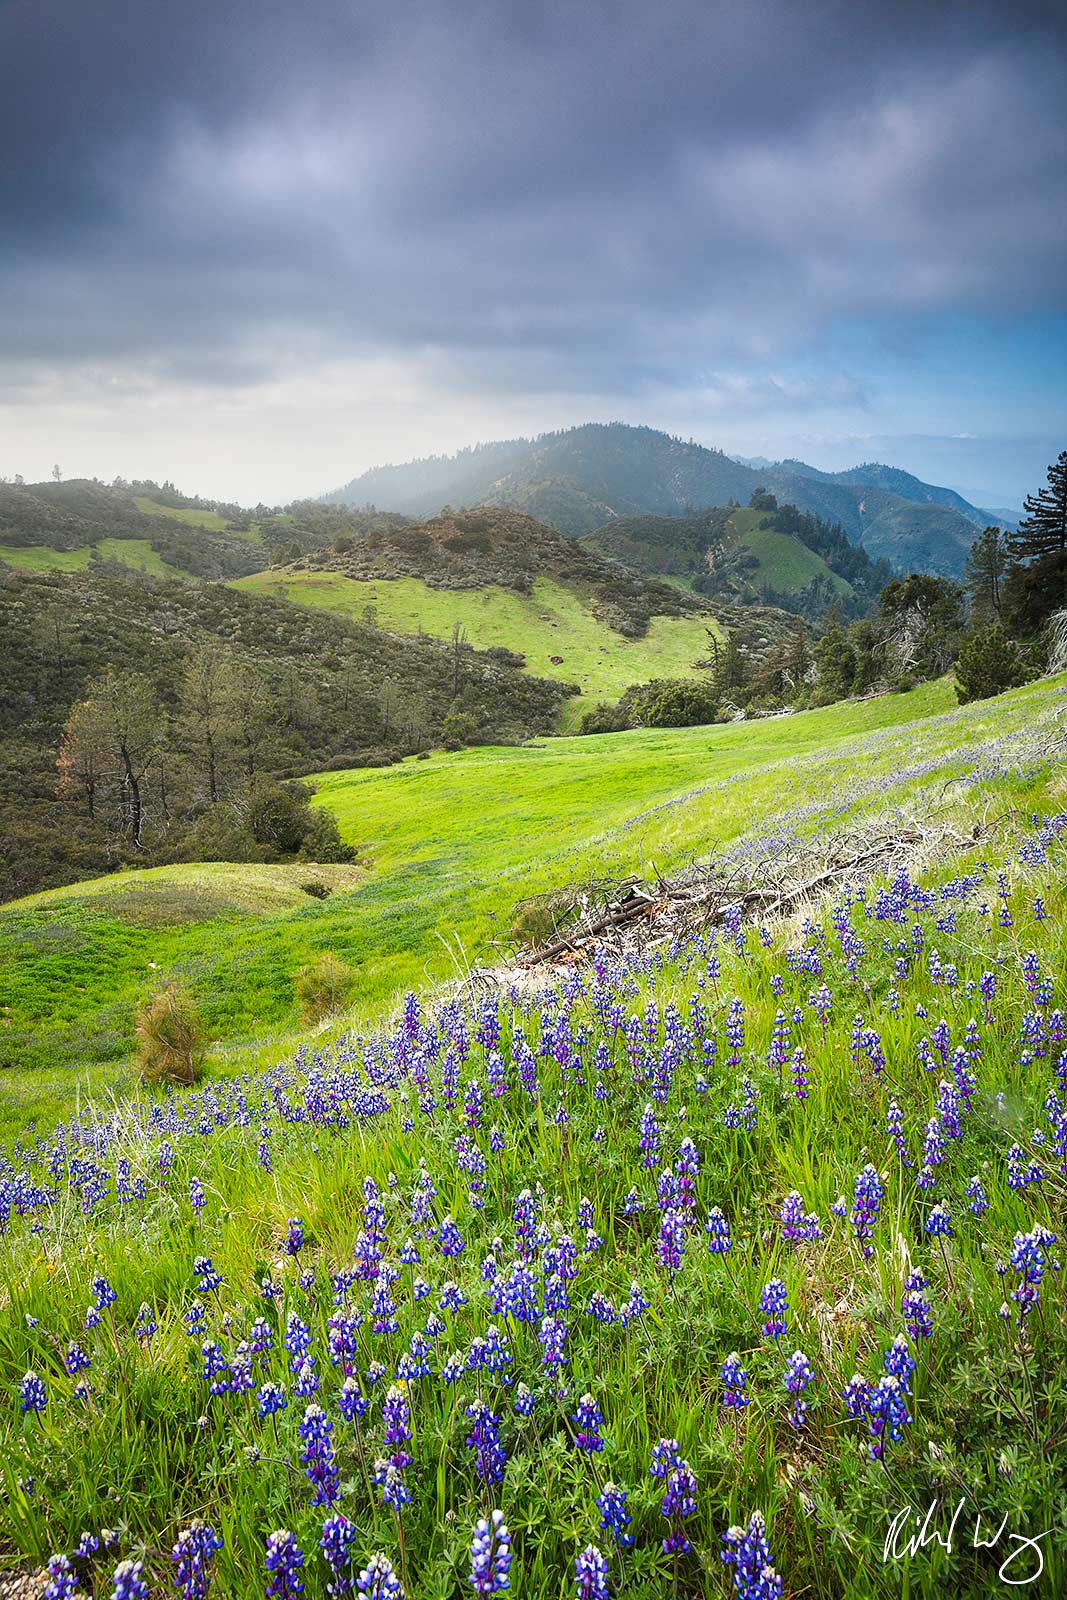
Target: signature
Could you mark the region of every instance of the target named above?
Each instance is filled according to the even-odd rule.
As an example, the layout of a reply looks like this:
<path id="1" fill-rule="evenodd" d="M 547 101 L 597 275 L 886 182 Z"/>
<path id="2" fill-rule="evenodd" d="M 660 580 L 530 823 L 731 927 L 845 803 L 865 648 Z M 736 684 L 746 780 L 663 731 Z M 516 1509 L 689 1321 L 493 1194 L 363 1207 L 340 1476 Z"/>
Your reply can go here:
<path id="1" fill-rule="evenodd" d="M 940 1500 L 934 1499 L 923 1513 L 909 1503 L 892 1518 L 884 1545 L 883 1562 L 916 1556 L 933 1544 L 950 1555 L 967 1543 L 972 1550 L 988 1549 L 1004 1555 L 998 1570 L 1000 1581 L 1013 1586 L 1026 1586 L 1040 1578 L 1045 1567 L 1040 1541 L 1048 1537 L 1048 1531 L 1030 1537 L 1014 1532 L 1007 1532 L 1007 1515 L 996 1528 L 992 1522 L 985 1526 L 981 1513 L 975 1513 L 973 1523 L 966 1523 L 964 1517 L 965 1499 L 960 1499 L 954 1506 L 946 1505 L 942 1512 Z"/>

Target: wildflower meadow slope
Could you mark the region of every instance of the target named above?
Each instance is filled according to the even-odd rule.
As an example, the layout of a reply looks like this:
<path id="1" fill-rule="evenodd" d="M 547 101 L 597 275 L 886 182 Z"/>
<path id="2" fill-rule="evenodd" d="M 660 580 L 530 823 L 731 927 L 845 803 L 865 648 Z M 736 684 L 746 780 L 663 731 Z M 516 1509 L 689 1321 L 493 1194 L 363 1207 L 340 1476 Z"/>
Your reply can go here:
<path id="1" fill-rule="evenodd" d="M 1025 1582 L 1028 1594 L 1063 1593 L 1067 1578 L 1067 1285 L 1061 1266 L 1067 1186 L 1067 1025 L 1063 1012 L 1067 847 L 1062 707 L 1036 729 L 987 746 L 949 775 L 901 752 L 899 784 L 853 769 L 845 789 L 799 810 L 781 790 L 732 848 L 739 863 L 783 832 L 831 827 L 837 813 L 916 800 L 943 805 L 957 843 L 920 868 L 843 884 L 806 915 L 766 927 L 731 916 L 723 928 L 460 998 L 409 993 L 398 1016 L 270 1067 L 162 1100 L 134 1099 L 16 1142 L 0 1168 L 0 1553 L 48 1565 L 48 1596 L 408 1596 L 412 1600 L 502 1592 L 537 1597 L 988 1595 Z"/>

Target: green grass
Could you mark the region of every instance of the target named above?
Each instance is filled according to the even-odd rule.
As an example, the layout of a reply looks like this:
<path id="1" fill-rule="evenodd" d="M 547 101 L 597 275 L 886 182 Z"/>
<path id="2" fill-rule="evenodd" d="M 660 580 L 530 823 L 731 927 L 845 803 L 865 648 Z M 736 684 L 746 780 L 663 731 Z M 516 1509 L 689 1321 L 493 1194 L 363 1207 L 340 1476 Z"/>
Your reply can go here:
<path id="1" fill-rule="evenodd" d="M 66 572 L 85 571 L 90 565 L 94 548 L 101 560 L 118 562 L 130 568 L 142 570 L 156 577 L 187 577 L 188 573 L 163 561 L 147 540 L 131 538 L 109 538 L 97 541 L 93 546 L 85 545 L 70 551 L 60 551 L 47 546 L 0 546 L 0 558 L 13 566 L 36 572 Z"/>
<path id="2" fill-rule="evenodd" d="M 0 908 L 0 1060 L 6 1061 L 4 1127 L 10 1132 L 28 1103 L 47 1114 L 38 1074 L 63 1062 L 73 1081 L 94 1083 L 98 1069 L 113 1083 L 129 1050 L 132 1008 L 164 977 L 179 976 L 195 993 L 217 1042 L 214 1059 L 223 1072 L 270 1054 L 299 1032 L 292 984 L 296 968 L 329 949 L 356 968 L 355 1015 L 372 1016 L 408 986 L 449 979 L 477 960 L 493 960 L 517 904 L 525 898 L 597 877 L 666 871 L 763 827 L 819 828 L 885 803 L 885 790 L 902 799 L 925 785 L 950 786 L 989 741 L 1014 735 L 1062 710 L 1064 682 L 1057 679 L 958 711 L 949 681 L 924 686 L 910 693 L 745 724 L 551 740 L 527 747 L 475 749 L 384 769 L 322 774 L 317 791 L 368 864 L 355 886 L 319 902 L 302 896 L 289 907 L 258 902 L 255 916 L 236 903 L 260 894 L 261 868 L 205 869 L 203 894 L 230 897 L 205 921 L 203 898 L 186 893 L 197 869 L 161 869 L 159 876 L 185 919 L 167 922 L 140 889 L 133 900 L 123 879 L 58 891 Z M 308 867 L 307 877 L 324 877 L 327 869 Z"/>
<path id="3" fill-rule="evenodd" d="M 136 495 L 134 502 L 138 509 L 149 515 L 158 516 L 214 531 L 225 531 L 228 527 L 228 521 L 212 511 L 193 508 L 181 508 L 162 505 L 146 497 Z"/>
<path id="4" fill-rule="evenodd" d="M 537 579 L 529 597 L 495 586 L 477 590 L 439 590 L 416 579 L 357 581 L 339 574 L 299 573 L 273 570 L 238 580 L 233 586 L 359 619 L 369 605 L 375 608 L 378 625 L 392 631 L 449 638 L 457 620 L 464 628 L 471 646 L 481 649 L 499 645 L 524 652 L 530 673 L 580 685 L 582 699 L 565 707 L 563 716 L 573 724 L 581 710 L 597 699 L 616 699 L 629 685 L 656 677 L 701 676 L 695 663 L 709 657 L 708 628 L 716 628 L 710 617 L 654 617 L 644 638 L 630 641 L 598 620 L 577 593 L 549 579 Z"/>
<path id="5" fill-rule="evenodd" d="M 802 590 L 815 578 L 825 579 L 841 595 L 852 594 L 852 586 L 843 578 L 833 572 L 823 558 L 793 537 L 758 526 L 765 513 L 752 508 L 739 508 L 729 519 L 738 537 L 756 559 L 755 580 L 783 594 Z"/>

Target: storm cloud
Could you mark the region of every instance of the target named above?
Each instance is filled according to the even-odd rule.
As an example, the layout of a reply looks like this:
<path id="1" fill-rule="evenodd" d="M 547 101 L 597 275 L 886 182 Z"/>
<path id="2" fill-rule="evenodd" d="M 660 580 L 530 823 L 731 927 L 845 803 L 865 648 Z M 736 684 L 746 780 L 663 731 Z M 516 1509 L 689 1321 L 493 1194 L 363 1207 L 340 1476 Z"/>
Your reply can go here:
<path id="1" fill-rule="evenodd" d="M 17 0 L 0 10 L 0 148 L 3 158 L 0 270 L 0 471 L 20 470 L 19 455 L 70 453 L 69 470 L 180 471 L 190 486 L 249 496 L 270 457 L 263 494 L 294 494 L 340 480 L 385 454 L 397 458 L 481 435 L 608 414 L 710 430 L 708 440 L 772 452 L 790 418 L 884 433 L 984 429 L 961 375 L 958 413 L 916 394 L 910 426 L 889 372 L 901 348 L 949 318 L 981 335 L 1028 323 L 1062 340 L 1067 281 L 1067 39 L 1060 5 L 688 4 L 314 4 L 194 0 L 178 9 L 115 1 Z M 1029 410 L 1018 431 L 1035 432 L 1046 391 L 1015 374 Z"/>

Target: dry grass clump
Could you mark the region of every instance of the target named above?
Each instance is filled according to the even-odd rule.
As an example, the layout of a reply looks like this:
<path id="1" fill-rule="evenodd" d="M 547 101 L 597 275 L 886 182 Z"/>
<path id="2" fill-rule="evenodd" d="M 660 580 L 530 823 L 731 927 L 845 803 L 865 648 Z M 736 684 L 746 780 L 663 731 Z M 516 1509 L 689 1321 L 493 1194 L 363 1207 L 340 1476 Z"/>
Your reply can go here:
<path id="1" fill-rule="evenodd" d="M 145 1082 L 190 1085 L 196 1081 L 207 1040 L 195 1003 L 188 991 L 173 983 L 151 995 L 136 1010 L 134 1023 L 137 1042 L 137 1059 Z"/>

